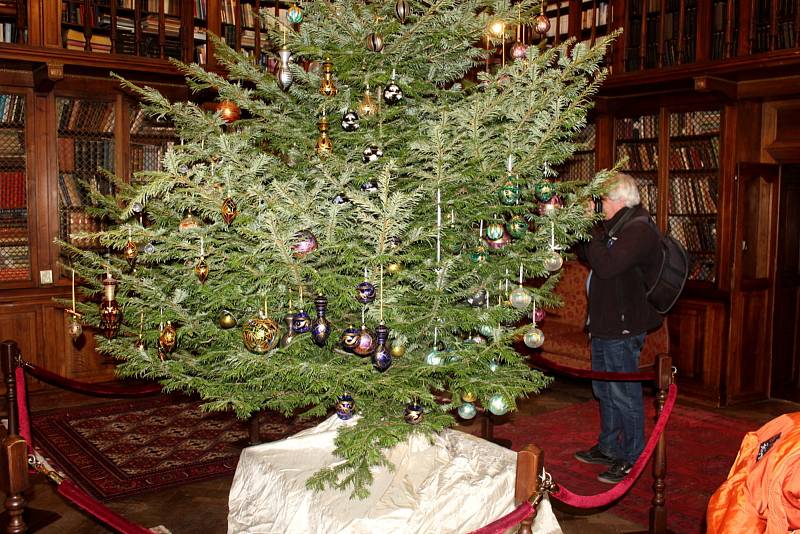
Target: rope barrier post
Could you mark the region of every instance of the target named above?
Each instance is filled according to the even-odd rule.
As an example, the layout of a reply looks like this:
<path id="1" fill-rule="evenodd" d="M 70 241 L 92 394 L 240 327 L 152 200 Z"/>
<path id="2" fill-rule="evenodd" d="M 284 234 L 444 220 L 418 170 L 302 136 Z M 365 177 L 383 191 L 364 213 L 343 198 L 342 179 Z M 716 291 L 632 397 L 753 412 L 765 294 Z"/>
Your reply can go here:
<path id="1" fill-rule="evenodd" d="M 19 350 L 15 341 L 9 340 L 5 340 L 0 345 L 0 360 L 7 390 L 6 395 L 8 422 L 8 435 L 19 435 L 19 421 L 16 408 L 17 398 L 15 375 L 15 371 L 18 365 L 18 358 Z"/>
<path id="2" fill-rule="evenodd" d="M 544 453 L 542 449 L 533 444 L 529 444 L 517 453 L 517 460 L 515 490 L 515 505 L 518 506 L 524 502 L 530 500 L 538 495 L 539 491 L 539 477 L 543 470 Z M 522 521 L 517 534 L 532 534 L 532 526 L 535 516 L 535 509 L 534 514 Z"/>
<path id="3" fill-rule="evenodd" d="M 666 474 L 666 432 L 662 432 L 655 449 L 653 461 L 653 470 L 654 482 L 653 486 L 654 496 L 651 505 L 649 519 L 649 534 L 665 534 L 667 530 L 667 515 L 665 493 L 666 486 L 665 482 Z M 656 380 L 657 392 L 655 401 L 656 405 L 656 418 L 660 415 L 664 407 L 669 387 L 673 380 L 672 367 L 672 358 L 666 354 L 661 354 L 657 356 L 656 369 Z"/>
<path id="4" fill-rule="evenodd" d="M 10 435 L 3 441 L 1 453 L 2 459 L 2 484 L 6 497 L 4 502 L 5 514 L 0 520 L 5 519 L 5 533 L 10 534 L 20 534 L 28 531 L 23 514 L 26 509 L 26 501 L 23 492 L 28 490 L 30 486 L 28 477 L 27 464 L 28 447 L 24 439 L 17 435 Z"/>
<path id="5" fill-rule="evenodd" d="M 262 413 L 262 411 L 257 411 L 250 416 L 249 423 L 249 445 L 252 446 L 261 444 L 260 429 L 260 424 Z"/>

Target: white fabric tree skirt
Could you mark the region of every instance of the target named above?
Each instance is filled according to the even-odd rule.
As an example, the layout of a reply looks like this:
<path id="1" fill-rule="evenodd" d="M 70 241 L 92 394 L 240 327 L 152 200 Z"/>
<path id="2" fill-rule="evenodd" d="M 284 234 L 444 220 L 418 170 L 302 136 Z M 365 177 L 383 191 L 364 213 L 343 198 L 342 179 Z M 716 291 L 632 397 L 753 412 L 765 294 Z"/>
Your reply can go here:
<path id="1" fill-rule="evenodd" d="M 364 500 L 350 500 L 348 491 L 313 492 L 305 488 L 305 481 L 320 469 L 341 462 L 333 453 L 333 441 L 341 425 L 352 424 L 333 416 L 318 425 L 283 440 L 247 448 L 242 451 L 229 496 L 228 533 L 264 534 L 417 533 L 465 533 L 483 526 L 513 510 L 516 453 L 479 438 L 454 430 L 447 430 L 436 436 L 432 445 L 424 437 L 416 436 L 390 450 L 387 455 L 396 469 L 379 468 L 374 470 L 374 480 L 369 497 Z M 539 534 L 562 533 L 546 499 L 540 503 L 533 531 Z"/>

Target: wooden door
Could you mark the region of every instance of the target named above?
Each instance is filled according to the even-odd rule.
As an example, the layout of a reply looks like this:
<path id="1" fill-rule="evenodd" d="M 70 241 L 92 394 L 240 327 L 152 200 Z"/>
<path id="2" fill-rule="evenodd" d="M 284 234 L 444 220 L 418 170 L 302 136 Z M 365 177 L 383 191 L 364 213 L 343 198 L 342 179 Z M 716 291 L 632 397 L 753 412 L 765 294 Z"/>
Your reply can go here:
<path id="1" fill-rule="evenodd" d="M 731 284 L 731 302 L 726 378 L 727 402 L 734 403 L 768 397 L 772 349 L 771 336 L 774 269 L 777 245 L 777 219 L 779 195 L 779 174 L 777 165 L 740 163 L 737 169 L 735 188 L 735 231 L 733 243 L 734 257 Z"/>
<path id="2" fill-rule="evenodd" d="M 772 364 L 770 396 L 800 402 L 800 164 L 782 166 L 780 194 L 780 211 L 778 215 L 778 244 L 775 275 L 772 338 Z"/>

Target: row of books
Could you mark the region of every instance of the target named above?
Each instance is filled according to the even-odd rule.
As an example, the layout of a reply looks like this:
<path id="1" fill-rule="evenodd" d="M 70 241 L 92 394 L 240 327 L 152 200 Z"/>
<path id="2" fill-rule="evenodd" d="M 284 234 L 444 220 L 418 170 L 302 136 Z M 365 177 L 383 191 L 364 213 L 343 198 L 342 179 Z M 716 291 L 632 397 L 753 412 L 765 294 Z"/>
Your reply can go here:
<path id="1" fill-rule="evenodd" d="M 14 246 L 4 246 L 0 247 L 0 281 L 6 281 L 30 280 L 30 254 L 28 245 L 16 245 Z"/>
<path id="2" fill-rule="evenodd" d="M 589 180 L 595 175 L 595 159 L 593 151 L 592 152 L 576 153 L 558 170 L 561 180 Z"/>
<path id="3" fill-rule="evenodd" d="M 18 43 L 25 42 L 26 38 L 26 32 L 20 32 L 15 22 L 8 21 L 0 23 L 0 42 L 11 43 Z"/>
<path id="4" fill-rule="evenodd" d="M 254 5 L 248 4 L 239 4 L 239 20 L 240 26 L 251 28 L 259 26 L 266 29 L 266 24 L 260 20 L 259 14 L 256 10 Z M 224 2 L 221 6 L 221 19 L 223 24 L 235 24 L 235 2 Z"/>
<path id="5" fill-rule="evenodd" d="M 86 37 L 83 32 L 73 29 L 67 29 L 64 35 L 65 48 L 69 50 L 75 50 L 84 51 L 86 48 Z M 109 36 L 98 34 L 92 34 L 89 41 L 90 47 L 90 51 L 98 53 L 111 54 L 111 40 Z"/>
<path id="6" fill-rule="evenodd" d="M 114 170 L 114 142 L 110 140 L 94 140 L 59 137 L 57 141 L 58 151 L 59 170 L 63 172 L 78 172 L 86 174 L 94 174 L 99 168 Z"/>
<path id="7" fill-rule="evenodd" d="M 26 175 L 24 171 L 0 171 L 0 209 L 19 209 L 26 208 L 27 204 L 26 195 Z"/>
<path id="8" fill-rule="evenodd" d="M 102 221 L 96 218 L 89 216 L 82 207 L 63 207 L 60 211 L 60 238 L 76 246 L 84 249 L 97 248 L 101 246 L 98 238 L 77 238 L 75 235 L 82 232 L 97 233 L 103 229 Z"/>
<path id="9" fill-rule="evenodd" d="M 697 179 L 677 179 L 673 177 L 670 181 L 670 214 L 697 215 L 717 214 L 717 182 L 716 177 L 705 177 Z"/>
<path id="10" fill-rule="evenodd" d="M 586 29 L 605 26 L 608 24 L 608 3 L 598 3 L 595 8 L 587 9 L 581 12 L 581 28 Z"/>
<path id="11" fill-rule="evenodd" d="M 194 0 L 193 15 L 195 19 L 200 19 L 205 20 L 207 17 L 207 0 Z"/>
<path id="12" fill-rule="evenodd" d="M 114 105 L 110 102 L 71 98 L 57 98 L 57 121 L 59 132 L 72 131 L 110 133 L 113 129 L 115 120 Z"/>
<path id="13" fill-rule="evenodd" d="M 679 241 L 683 243 L 689 253 L 702 253 L 716 250 L 717 245 L 716 232 L 716 216 L 700 219 L 696 217 L 676 216 L 671 216 L 669 221 L 670 233 Z"/>
<path id="14" fill-rule="evenodd" d="M 697 142 L 691 145 L 671 145 L 669 157 L 669 168 L 672 170 L 700 170 L 717 169 L 719 162 L 719 139 L 715 137 L 707 140 L 706 142 Z"/>
<path id="15" fill-rule="evenodd" d="M 166 17 L 162 19 L 157 15 L 149 15 L 141 21 L 141 27 L 143 32 L 157 34 L 159 33 L 160 20 L 163 20 L 165 36 L 176 37 L 180 35 L 181 23 L 180 19 Z"/>
<path id="16" fill-rule="evenodd" d="M 171 123 L 158 121 L 149 118 L 141 108 L 137 108 L 131 112 L 130 126 L 129 130 L 132 136 L 155 137 L 175 137 L 175 132 L 174 127 Z"/>
<path id="17" fill-rule="evenodd" d="M 161 2 L 163 1 L 164 9 L 163 13 L 176 16 L 180 15 L 180 7 L 182 0 L 141 0 L 142 8 L 146 11 L 159 14 Z"/>
<path id="18" fill-rule="evenodd" d="M 21 125 L 24 123 L 25 113 L 24 107 L 25 103 L 25 96 L 16 94 L 0 94 L 0 124 L 7 125 Z"/>
<path id="19" fill-rule="evenodd" d="M 636 144 L 620 144 L 617 148 L 617 154 L 619 158 L 627 158 L 628 162 L 627 167 L 630 170 L 653 170 L 657 168 L 658 162 L 658 151 L 657 146 L 653 143 L 638 143 Z"/>
<path id="20" fill-rule="evenodd" d="M 88 193 L 79 182 L 79 176 L 74 173 L 61 172 L 58 179 L 59 189 L 59 202 L 60 206 L 69 208 L 85 206 L 88 199 Z M 114 187 L 112 182 L 104 175 L 100 173 L 95 173 L 88 179 L 88 186 L 92 192 L 109 195 L 114 193 Z M 80 178 L 86 179 L 85 175 Z"/>
<path id="21" fill-rule="evenodd" d="M 629 139 L 656 138 L 659 133 L 659 121 L 657 115 L 647 115 L 643 116 L 617 119 L 616 124 L 616 138 Z"/>
<path id="22" fill-rule="evenodd" d="M 655 216 L 658 202 L 658 186 L 654 179 L 640 178 L 634 177 L 639 191 L 642 205 L 649 211 L 652 216 Z"/>
<path id="23" fill-rule="evenodd" d="M 711 59 L 721 59 L 726 57 L 726 52 L 730 52 L 731 55 L 735 55 L 735 47 L 738 40 L 738 28 L 734 27 L 732 31 L 731 39 L 728 43 L 725 39 L 725 31 L 717 31 L 712 33 L 711 38 L 711 46 L 710 55 Z"/>

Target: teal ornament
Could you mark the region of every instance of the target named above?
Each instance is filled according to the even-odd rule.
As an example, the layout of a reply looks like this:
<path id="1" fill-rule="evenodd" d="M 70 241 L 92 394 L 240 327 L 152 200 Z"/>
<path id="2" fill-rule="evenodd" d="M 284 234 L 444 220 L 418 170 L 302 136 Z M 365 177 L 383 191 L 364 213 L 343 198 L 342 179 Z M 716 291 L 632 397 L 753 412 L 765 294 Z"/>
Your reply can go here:
<path id="1" fill-rule="evenodd" d="M 479 246 L 476 250 L 470 253 L 470 258 L 472 262 L 476 263 L 480 263 L 486 261 L 488 257 L 488 254 L 483 246 Z"/>
<path id="2" fill-rule="evenodd" d="M 545 338 L 544 333 L 538 328 L 532 325 L 525 333 L 523 339 L 525 345 L 530 348 L 537 348 L 541 347 L 544 342 Z"/>
<path id="3" fill-rule="evenodd" d="M 481 325 L 478 329 L 479 333 L 484 336 L 488 338 L 489 338 L 493 337 L 494 333 L 494 329 L 495 328 L 490 325 Z"/>
<path id="4" fill-rule="evenodd" d="M 296 4 L 292 4 L 289 8 L 287 12 L 287 19 L 290 23 L 295 24 L 300 24 L 303 20 L 303 12 L 301 8 Z"/>
<path id="5" fill-rule="evenodd" d="M 444 364 L 445 359 L 441 352 L 438 349 L 434 348 L 428 354 L 426 357 L 426 363 L 429 365 L 436 366 Z"/>
<path id="6" fill-rule="evenodd" d="M 536 197 L 543 202 L 547 202 L 553 197 L 555 193 L 555 189 L 554 185 L 550 182 L 546 180 L 542 180 L 535 185 L 534 190 Z"/>
<path id="7" fill-rule="evenodd" d="M 528 229 L 528 224 L 523 217 L 519 215 L 515 215 L 510 219 L 506 225 L 508 232 L 512 238 L 517 239 L 521 239 L 527 233 Z"/>
<path id="8" fill-rule="evenodd" d="M 335 408 L 337 416 L 342 420 L 349 420 L 355 413 L 355 402 L 353 398 L 350 394 L 345 394 L 337 397 L 337 402 Z"/>
<path id="9" fill-rule="evenodd" d="M 530 293 L 527 289 L 520 285 L 511 292 L 509 299 L 512 306 L 517 309 L 525 309 L 530 305 L 532 298 Z"/>
<path id="10" fill-rule="evenodd" d="M 463 419 L 467 420 L 472 419 L 476 416 L 477 410 L 474 404 L 469 402 L 465 402 L 458 408 L 457 412 L 459 416 Z"/>
<path id="11" fill-rule="evenodd" d="M 492 222 L 487 226 L 486 231 L 486 238 L 491 241 L 498 240 L 504 236 L 505 232 L 504 226 L 499 222 Z"/>
<path id="12" fill-rule="evenodd" d="M 418 424 L 423 420 L 424 414 L 424 410 L 420 404 L 416 403 L 411 403 L 405 408 L 404 415 L 404 420 L 408 423 L 414 425 Z"/>
<path id="13" fill-rule="evenodd" d="M 501 416 L 507 413 L 509 409 L 509 405 L 503 397 L 503 396 L 499 394 L 494 394 L 490 399 L 487 406 L 490 412 L 495 415 Z"/>
<path id="14" fill-rule="evenodd" d="M 510 180 L 507 180 L 501 188 L 499 189 L 498 194 L 499 201 L 504 205 L 509 206 L 516 204 L 520 198 L 520 188 Z"/>

